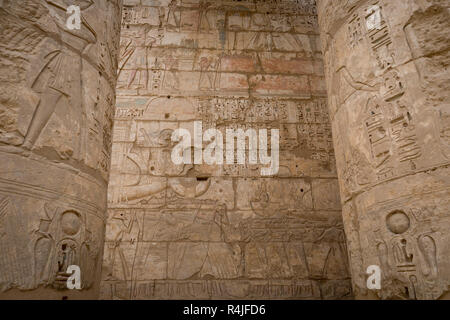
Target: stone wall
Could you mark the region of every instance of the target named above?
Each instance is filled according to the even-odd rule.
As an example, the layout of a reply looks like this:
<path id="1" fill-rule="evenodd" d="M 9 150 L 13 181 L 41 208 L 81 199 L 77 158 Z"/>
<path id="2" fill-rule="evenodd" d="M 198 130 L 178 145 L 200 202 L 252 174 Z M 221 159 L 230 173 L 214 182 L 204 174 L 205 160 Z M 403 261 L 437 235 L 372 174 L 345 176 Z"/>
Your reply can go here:
<path id="1" fill-rule="evenodd" d="M 349 298 L 414 299 L 449 299 L 450 269 L 449 201 L 450 127 L 449 73 L 450 56 L 449 2 L 444 0 L 318 0 L 319 20 L 314 0 L 126 0 L 122 8 L 122 0 L 0 0 L 0 287 L 0 298 L 90 299 L 100 297 L 104 299 L 345 299 Z M 203 164 L 194 159 L 208 149 L 211 139 L 189 147 L 193 164 L 175 164 L 170 157 L 175 144 L 171 138 L 176 129 L 186 129 L 196 139 L 207 129 L 219 129 L 215 142 L 230 129 L 279 129 L 280 148 L 270 148 L 269 154 L 279 151 L 279 171 L 267 177 L 261 172 L 269 165 L 249 163 L 249 146 L 241 142 L 230 151 L 245 151 L 246 163 Z M 81 267 L 82 290 L 66 290 L 67 268 L 70 264 Z M 382 281 L 380 290 L 367 290 L 367 266 L 381 266 Z M 80 5 L 81 29 L 71 30 L 66 26 L 68 4 Z M 201 122 L 200 134 L 194 129 Z"/>
<path id="2" fill-rule="evenodd" d="M 81 10 L 81 29 L 70 30 L 66 27 L 68 0 L 2 0 L 0 4 L 0 232 L 0 298 L 28 298 L 51 299 L 98 298 L 105 225 L 106 195 L 110 158 L 116 78 L 117 56 L 119 44 L 121 0 L 76 1 Z M 68 265 L 77 265 L 81 268 L 82 290 L 67 290 L 66 285 Z"/>
<path id="3" fill-rule="evenodd" d="M 320 0 L 318 5 L 330 110 L 343 208 L 344 224 L 348 242 L 352 278 L 356 298 L 413 299 L 430 299 L 447 298 L 450 281 L 450 235 L 448 231 L 450 224 L 450 173 L 449 169 L 450 153 L 450 29 L 449 2 L 437 0 L 377 1 L 350 1 Z M 366 268 L 370 265 L 379 265 L 382 272 L 381 290 L 369 292 L 366 287 Z"/>
<path id="4" fill-rule="evenodd" d="M 117 104 L 114 124 L 112 165 L 109 192 L 109 203 L 101 297 L 105 299 L 195 299 L 199 298 L 306 299 L 349 298 L 351 294 L 336 172 L 314 1 L 271 1 L 127 0 L 124 5 L 117 91 Z M 280 129 L 280 170 L 275 176 L 263 177 L 260 172 L 262 166 L 252 164 L 194 165 L 174 165 L 170 157 L 172 148 L 171 135 L 176 128 L 184 128 L 192 132 L 195 120 L 202 121 L 203 129 L 216 128 L 224 133 L 227 128 Z"/>

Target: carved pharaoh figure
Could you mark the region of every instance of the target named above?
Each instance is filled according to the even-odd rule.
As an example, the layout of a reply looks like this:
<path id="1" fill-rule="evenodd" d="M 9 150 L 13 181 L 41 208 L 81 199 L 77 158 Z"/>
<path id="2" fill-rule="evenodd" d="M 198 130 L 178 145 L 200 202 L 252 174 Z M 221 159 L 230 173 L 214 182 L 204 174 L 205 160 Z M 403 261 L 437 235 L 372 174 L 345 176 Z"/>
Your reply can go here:
<path id="1" fill-rule="evenodd" d="M 74 66 L 81 68 L 81 55 L 88 45 L 96 42 L 96 33 L 84 18 L 81 15 L 81 29 L 70 30 L 64 25 L 65 17 L 59 17 L 52 19 L 57 29 L 63 45 L 58 49 L 48 53 L 38 74 L 32 83 L 32 87 L 34 91 L 40 94 L 40 101 L 31 122 L 26 136 L 23 143 L 23 147 L 29 149 L 33 147 L 41 132 L 49 120 L 59 102 L 62 97 L 70 97 L 73 93 L 70 88 L 73 81 L 73 77 L 79 77 L 81 70 L 76 70 L 72 73 L 67 69 Z M 46 0 L 47 4 L 61 15 L 65 15 L 65 12 L 70 3 L 63 0 Z M 84 0 L 80 7 L 82 11 L 87 9 L 92 5 L 92 1 L 88 0 Z M 82 97 L 72 97 L 71 102 L 79 101 Z M 76 53 L 71 52 L 67 49 L 67 45 L 75 49 Z"/>

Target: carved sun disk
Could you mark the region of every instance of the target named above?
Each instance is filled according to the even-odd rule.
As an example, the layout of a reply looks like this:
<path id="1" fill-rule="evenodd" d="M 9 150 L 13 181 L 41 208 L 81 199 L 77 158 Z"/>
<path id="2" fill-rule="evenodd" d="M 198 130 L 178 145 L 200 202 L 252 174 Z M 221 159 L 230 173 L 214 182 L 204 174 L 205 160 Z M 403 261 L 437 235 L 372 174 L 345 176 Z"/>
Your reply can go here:
<path id="1" fill-rule="evenodd" d="M 388 229 L 392 232 L 396 234 L 401 234 L 405 232 L 409 229 L 410 225 L 410 219 L 403 211 L 397 210 L 392 212 L 386 217 L 386 222 Z"/>

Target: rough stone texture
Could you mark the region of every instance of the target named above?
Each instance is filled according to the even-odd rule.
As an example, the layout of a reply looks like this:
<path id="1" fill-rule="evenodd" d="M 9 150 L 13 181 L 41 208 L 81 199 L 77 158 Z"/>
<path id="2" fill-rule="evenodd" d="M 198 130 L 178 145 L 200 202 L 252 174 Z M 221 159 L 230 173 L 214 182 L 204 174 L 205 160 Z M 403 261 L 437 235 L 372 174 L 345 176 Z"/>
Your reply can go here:
<path id="1" fill-rule="evenodd" d="M 2 0 L 0 6 L 0 107 L 0 298 L 70 298 L 98 298 L 105 221 L 107 181 L 110 161 L 111 133 L 115 95 L 117 56 L 119 44 L 121 1 L 93 0 L 76 1 L 82 10 L 82 29 L 70 31 L 65 27 L 67 7 L 72 1 L 56 0 Z M 79 265 L 81 269 L 83 290 L 64 290 L 67 266 L 72 264 Z"/>
<path id="2" fill-rule="evenodd" d="M 314 0 L 214 0 L 126 0 L 122 9 L 122 0 L 0 0 L 0 298 L 96 298 L 111 299 L 344 299 L 348 298 L 417 299 L 449 298 L 450 277 L 450 186 L 450 71 L 450 5 L 448 0 L 318 0 L 319 22 Z M 180 127 L 193 131 L 195 120 L 203 121 L 203 129 L 280 129 L 280 171 L 275 176 L 261 177 L 261 165 L 174 165 L 171 160 L 171 132 Z M 73 264 L 81 266 L 83 291 L 65 291 L 66 267 Z M 82 10 L 82 29 L 70 31 L 65 26 L 67 5 L 78 4 Z M 366 290 L 366 267 L 378 264 L 382 269 L 382 290 Z M 107 217 L 105 211 L 110 160 L 111 166 Z"/>
<path id="3" fill-rule="evenodd" d="M 351 292 L 335 165 L 315 7 L 313 1 L 203 1 L 193 0 L 171 1 L 137 1 L 125 1 L 122 29 L 108 214 L 101 297 L 105 299 L 192 299 L 203 298 L 326 299 L 351 297 Z M 194 120 L 202 120 L 204 128 L 255 128 L 280 128 L 280 171 L 275 177 L 260 177 L 260 165 L 174 165 L 170 158 L 172 144 L 170 137 L 175 128 L 185 128 L 192 131 Z"/>
<path id="4" fill-rule="evenodd" d="M 450 191 L 449 187 L 450 131 L 450 71 L 450 30 L 449 1 L 430 0 L 380 1 L 348 1 L 320 0 L 318 5 L 330 110 L 343 208 L 344 225 L 347 237 L 353 286 L 356 298 L 413 299 L 428 299 L 449 298 L 450 272 Z M 374 293 L 367 290 L 365 272 L 368 265 L 380 265 L 382 270 L 381 289 Z M 374 5 L 381 8 L 381 23 L 378 29 L 373 27 Z"/>

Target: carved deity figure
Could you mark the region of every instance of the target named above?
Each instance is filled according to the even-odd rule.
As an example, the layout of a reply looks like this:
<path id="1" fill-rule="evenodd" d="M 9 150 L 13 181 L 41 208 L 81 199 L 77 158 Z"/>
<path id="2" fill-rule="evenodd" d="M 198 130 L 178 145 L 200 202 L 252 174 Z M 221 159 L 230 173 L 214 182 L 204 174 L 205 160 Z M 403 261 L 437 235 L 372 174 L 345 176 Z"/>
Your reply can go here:
<path id="1" fill-rule="evenodd" d="M 131 275 L 131 269 L 127 260 L 125 256 L 124 248 L 122 248 L 122 241 L 124 237 L 133 233 L 133 230 L 138 229 L 138 237 L 141 230 L 141 226 L 137 218 L 136 212 L 132 212 L 131 214 L 120 212 L 118 212 L 113 215 L 112 219 L 120 221 L 119 231 L 116 235 L 112 243 L 109 243 L 109 269 L 107 275 L 107 279 L 114 279 L 114 270 L 116 263 L 117 258 L 117 254 L 119 256 L 120 268 L 122 272 L 124 279 L 128 279 Z M 135 239 L 132 239 L 132 245 Z"/>
<path id="2" fill-rule="evenodd" d="M 136 31 L 130 33 L 126 40 L 122 40 L 121 47 L 121 60 L 119 64 L 119 76 L 125 66 L 130 72 L 126 84 L 118 87 L 119 88 L 125 88 L 130 89 L 133 83 L 137 82 L 137 88 L 143 88 L 147 89 L 148 85 L 148 48 L 146 45 L 146 38 L 147 28 L 143 27 Z M 125 38 L 125 35 L 121 37 Z"/>

